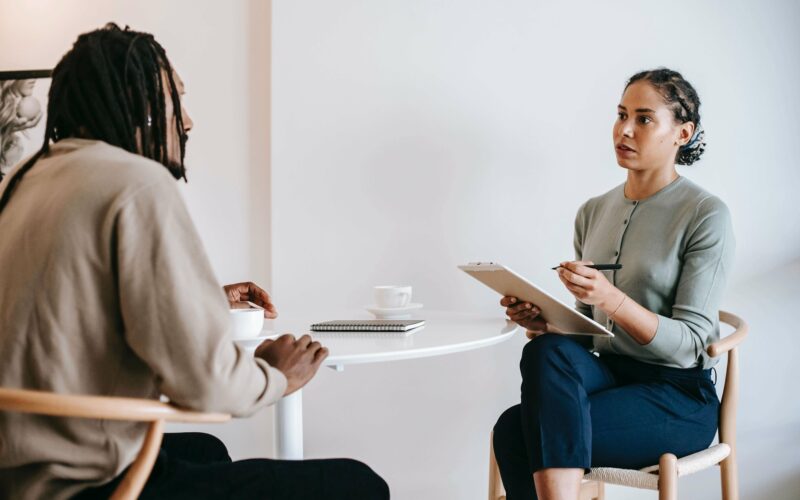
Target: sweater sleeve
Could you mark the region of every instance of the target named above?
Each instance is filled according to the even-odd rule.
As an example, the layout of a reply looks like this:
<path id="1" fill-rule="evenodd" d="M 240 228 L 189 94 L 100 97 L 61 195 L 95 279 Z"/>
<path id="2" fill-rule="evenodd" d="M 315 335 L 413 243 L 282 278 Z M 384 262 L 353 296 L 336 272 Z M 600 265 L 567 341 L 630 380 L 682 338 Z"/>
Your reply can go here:
<path id="1" fill-rule="evenodd" d="M 119 297 L 126 342 L 133 351 L 154 372 L 158 389 L 175 404 L 196 410 L 228 412 L 236 416 L 245 416 L 281 398 L 287 386 L 285 375 L 262 360 L 256 359 L 231 341 L 229 332 L 230 322 L 227 302 L 213 272 L 190 216 L 173 180 L 165 177 L 138 189 L 119 204 L 113 234 Z"/>
<path id="2" fill-rule="evenodd" d="M 732 265 L 735 244 L 728 207 L 716 197 L 708 197 L 699 204 L 694 222 L 690 228 L 685 251 L 682 257 L 682 265 L 671 316 L 658 315 L 658 326 L 654 338 L 643 347 L 655 357 L 685 368 L 695 366 L 712 337 L 718 334 L 718 312 L 724 288 Z"/>

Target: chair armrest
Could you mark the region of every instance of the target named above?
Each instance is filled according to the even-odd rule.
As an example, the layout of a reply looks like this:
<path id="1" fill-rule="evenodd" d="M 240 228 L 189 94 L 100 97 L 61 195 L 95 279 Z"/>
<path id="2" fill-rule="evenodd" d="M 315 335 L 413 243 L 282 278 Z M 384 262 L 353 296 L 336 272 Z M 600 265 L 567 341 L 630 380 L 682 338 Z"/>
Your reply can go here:
<path id="1" fill-rule="evenodd" d="M 747 335 L 749 330 L 748 324 L 738 316 L 728 312 L 720 311 L 719 314 L 720 322 L 728 324 L 735 328 L 734 332 L 707 347 L 707 353 L 713 358 L 718 357 L 732 349 L 742 342 Z"/>
<path id="2" fill-rule="evenodd" d="M 220 413 L 207 413 L 184 410 L 172 405 L 153 400 L 132 398 L 59 394 L 43 391 L 0 388 L 0 409 L 5 410 L 54 416 L 150 422 L 159 420 L 181 422 L 202 423 L 220 423 L 230 419 L 231 415 Z"/>

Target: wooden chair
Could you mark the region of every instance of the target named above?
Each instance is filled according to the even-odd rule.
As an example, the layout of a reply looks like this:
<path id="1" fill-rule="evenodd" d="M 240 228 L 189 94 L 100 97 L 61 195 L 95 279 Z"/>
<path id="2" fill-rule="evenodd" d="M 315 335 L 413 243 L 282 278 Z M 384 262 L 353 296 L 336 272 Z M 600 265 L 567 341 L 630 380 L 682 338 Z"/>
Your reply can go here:
<path id="1" fill-rule="evenodd" d="M 738 401 L 738 346 L 746 336 L 749 328 L 746 322 L 737 316 L 727 312 L 719 311 L 719 321 L 734 327 L 734 332 L 706 348 L 709 356 L 715 358 L 727 353 L 727 368 L 721 403 L 719 427 L 719 442 L 702 451 L 680 458 L 669 452 L 661 456 L 658 464 L 638 470 L 632 470 L 602 467 L 594 468 L 584 476 L 581 492 L 581 500 L 602 500 L 604 496 L 604 483 L 654 490 L 659 491 L 659 500 L 678 500 L 677 485 L 679 477 L 697 472 L 718 464 L 721 468 L 722 500 L 739 500 L 735 442 L 736 409 Z M 505 500 L 505 493 L 490 442 L 489 500 Z"/>
<path id="2" fill-rule="evenodd" d="M 150 422 L 141 450 L 111 497 L 112 500 L 131 500 L 136 499 L 146 483 L 160 448 L 163 435 L 165 422 L 218 423 L 230 420 L 230 415 L 215 413 L 203 413 L 184 410 L 171 405 L 153 400 L 128 398 L 92 396 L 66 395 L 40 391 L 0 388 L 0 411 L 20 412 L 53 416 Z"/>

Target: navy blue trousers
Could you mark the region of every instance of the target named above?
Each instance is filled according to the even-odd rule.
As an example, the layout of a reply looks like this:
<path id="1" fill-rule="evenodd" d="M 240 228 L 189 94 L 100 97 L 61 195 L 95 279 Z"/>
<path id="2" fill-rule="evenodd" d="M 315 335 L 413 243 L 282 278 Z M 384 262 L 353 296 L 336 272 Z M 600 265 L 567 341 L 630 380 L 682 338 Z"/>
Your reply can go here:
<path id="1" fill-rule="evenodd" d="M 494 450 L 508 499 L 537 499 L 532 473 L 545 468 L 588 468 L 599 466 L 626 468 L 640 468 L 658 463 L 660 455 L 669 452 L 682 456 L 705 449 L 713 440 L 718 426 L 719 403 L 709 370 L 673 368 L 639 362 L 629 357 L 603 354 L 599 358 L 568 336 L 545 334 L 532 339 L 524 348 L 520 366 L 522 376 L 521 403 L 506 410 L 499 418 L 494 428 Z"/>

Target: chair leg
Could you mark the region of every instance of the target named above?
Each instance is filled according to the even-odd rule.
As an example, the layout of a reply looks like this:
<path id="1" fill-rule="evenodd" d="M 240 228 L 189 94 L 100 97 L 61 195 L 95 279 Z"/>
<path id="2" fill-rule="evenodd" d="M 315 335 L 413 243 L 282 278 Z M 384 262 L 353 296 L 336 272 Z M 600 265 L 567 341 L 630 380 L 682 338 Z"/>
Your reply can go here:
<path id="1" fill-rule="evenodd" d="M 489 474 L 489 494 L 488 496 L 489 500 L 505 500 L 506 496 L 505 490 L 503 486 L 495 456 L 493 449 L 493 431 L 490 435 Z"/>
<path id="2" fill-rule="evenodd" d="M 604 483 L 600 481 L 590 480 L 583 480 L 581 486 L 579 497 L 579 500 L 604 500 Z"/>
<path id="3" fill-rule="evenodd" d="M 737 466 L 735 452 L 732 448 L 730 455 L 720 463 L 721 484 L 722 492 L 722 500 L 739 500 L 738 486 Z"/>
<path id="4" fill-rule="evenodd" d="M 596 498 L 596 500 L 605 500 L 605 490 L 604 492 L 605 483 L 600 481 L 598 481 L 598 494 Z"/>
<path id="5" fill-rule="evenodd" d="M 135 460 L 131 465 L 128 471 L 110 498 L 110 500 L 135 500 L 143 489 L 153 467 L 160 448 L 163 436 L 164 424 L 164 420 L 158 420 L 152 422 L 149 427 L 141 449 Z"/>
<path id="6" fill-rule="evenodd" d="M 658 481 L 659 491 L 659 500 L 678 500 L 677 487 L 678 472 L 677 469 L 677 457 L 673 454 L 667 453 L 662 455 L 659 461 L 659 477 Z"/>

